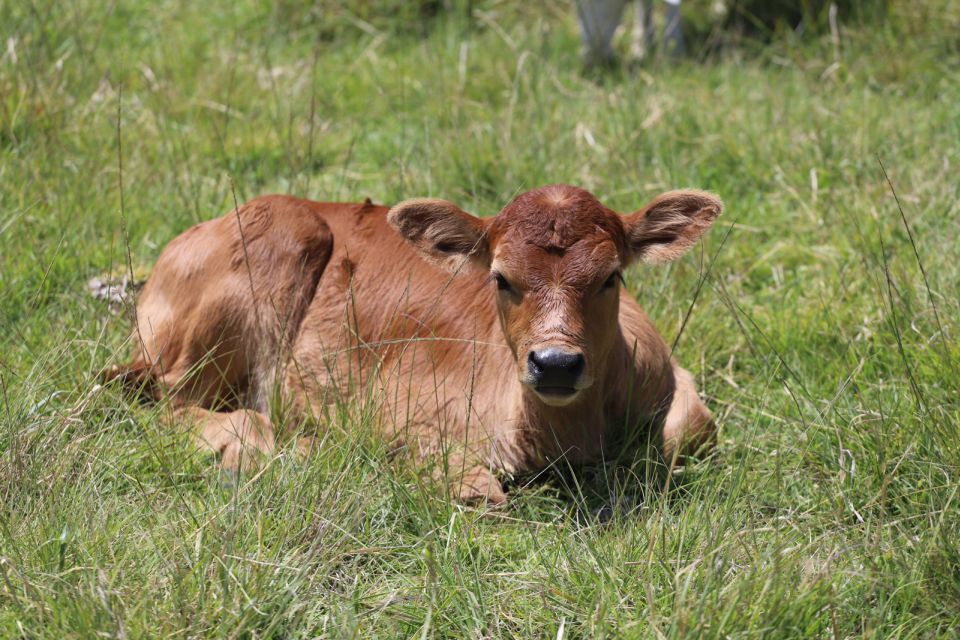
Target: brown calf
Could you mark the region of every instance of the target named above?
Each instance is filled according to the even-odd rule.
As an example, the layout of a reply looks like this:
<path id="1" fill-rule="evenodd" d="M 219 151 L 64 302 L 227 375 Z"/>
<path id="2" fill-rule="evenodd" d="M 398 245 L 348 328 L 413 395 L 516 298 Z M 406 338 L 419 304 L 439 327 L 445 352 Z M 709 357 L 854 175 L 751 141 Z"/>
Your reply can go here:
<path id="1" fill-rule="evenodd" d="M 711 226 L 723 206 L 714 195 L 699 191 L 668 191 L 631 216 L 618 216 L 584 190 L 558 184 L 523 193 L 493 218 L 479 219 L 442 200 L 410 199 L 390 209 L 370 204 L 317 203 L 285 196 L 261 197 L 222 217 L 196 225 L 172 241 L 163 252 L 137 303 L 134 361 L 114 374 L 146 385 L 172 402 L 179 420 L 194 425 L 200 445 L 222 453 L 224 465 L 237 466 L 255 450 L 270 452 L 275 443 L 267 405 L 277 398 L 299 420 L 312 418 L 321 426 L 336 399 L 360 395 L 375 407 L 382 436 L 422 454 L 444 453 L 448 478 L 460 500 L 506 500 L 496 474 L 537 470 L 562 457 L 575 463 L 595 459 L 626 422 L 649 425 L 666 459 L 712 442 L 713 418 L 698 397 L 690 374 L 672 361 L 668 347 L 636 302 L 620 287 L 622 269 L 637 261 L 662 264 L 682 254 Z"/>

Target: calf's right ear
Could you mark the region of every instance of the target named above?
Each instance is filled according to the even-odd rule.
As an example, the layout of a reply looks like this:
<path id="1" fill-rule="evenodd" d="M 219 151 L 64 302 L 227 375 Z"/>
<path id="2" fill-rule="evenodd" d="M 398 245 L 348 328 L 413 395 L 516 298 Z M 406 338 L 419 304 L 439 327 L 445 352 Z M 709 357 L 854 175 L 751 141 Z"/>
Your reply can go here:
<path id="1" fill-rule="evenodd" d="M 715 194 L 698 190 L 677 190 L 661 194 L 641 210 L 625 218 L 624 222 L 632 257 L 651 264 L 660 264 L 676 259 L 694 245 L 713 224 L 723 209 L 722 201 Z"/>
<path id="2" fill-rule="evenodd" d="M 467 213 L 448 201 L 436 199 L 410 199 L 402 202 L 392 208 L 387 215 L 388 223 L 427 260 L 451 270 L 456 270 L 466 265 L 487 269 L 490 263 L 489 248 L 486 235 L 486 224 L 483 220 Z"/>

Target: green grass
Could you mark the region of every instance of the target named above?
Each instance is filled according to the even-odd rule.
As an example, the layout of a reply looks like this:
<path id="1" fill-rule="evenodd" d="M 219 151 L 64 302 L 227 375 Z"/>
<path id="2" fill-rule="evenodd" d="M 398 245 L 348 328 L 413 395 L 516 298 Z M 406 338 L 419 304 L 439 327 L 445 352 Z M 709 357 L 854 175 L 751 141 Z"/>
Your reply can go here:
<path id="1" fill-rule="evenodd" d="M 780 33 L 764 46 L 746 45 L 593 78 L 580 72 L 572 9 L 564 2 L 473 2 L 473 16 L 458 8 L 422 21 L 412 8 L 367 1 L 350 11 L 332 2 L 116 2 L 0 1 L 0 572 L 0 636 L 5 637 L 821 637 L 953 637 L 960 632 L 960 260 L 960 14 L 948 1 L 894 2 L 886 18 L 867 25 L 841 22 L 839 47 L 828 33 Z M 723 426 L 717 456 L 689 468 L 666 493 L 644 481 L 642 466 L 569 470 L 512 486 L 510 507 L 493 515 L 452 505 L 415 470 L 392 462 L 361 421 L 348 412 L 331 426 L 316 457 L 305 463 L 281 453 L 259 477 L 233 480 L 160 424 L 161 408 L 139 405 L 95 386 L 95 371 L 124 355 L 127 322 L 87 294 L 86 281 L 109 270 L 149 266 L 165 243 L 186 227 L 259 193 L 288 192 L 318 199 L 395 201 L 412 196 L 445 197 L 478 214 L 493 214 L 518 191 L 555 181 L 585 186 L 618 211 L 630 212 L 663 190 L 689 185 L 721 193 L 728 209 L 701 249 L 667 269 L 635 268 L 626 281 L 670 342 L 675 339 L 706 268 L 710 272 L 676 348 Z M 880 161 L 902 203 L 902 217 Z"/>

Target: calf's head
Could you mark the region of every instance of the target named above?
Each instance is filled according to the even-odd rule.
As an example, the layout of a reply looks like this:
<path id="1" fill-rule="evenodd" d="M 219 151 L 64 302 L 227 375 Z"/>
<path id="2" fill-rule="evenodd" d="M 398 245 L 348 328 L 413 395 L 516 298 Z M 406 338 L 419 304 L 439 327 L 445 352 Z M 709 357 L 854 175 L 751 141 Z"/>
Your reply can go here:
<path id="1" fill-rule="evenodd" d="M 623 270 L 633 262 L 662 263 L 675 259 L 693 245 L 712 224 L 723 207 L 718 197 L 703 191 L 686 190 L 666 192 L 632 215 L 621 216 L 603 206 L 592 194 L 572 186 L 552 185 L 521 194 L 494 217 L 484 219 L 470 215 L 446 200 L 414 199 L 397 204 L 388 214 L 389 223 L 427 259 L 452 269 L 479 269 L 489 273 L 490 286 L 496 289 L 496 303 L 501 326 L 515 359 L 519 380 L 547 405 L 562 406 L 575 402 L 581 392 L 592 385 L 618 339 L 619 293 Z"/>

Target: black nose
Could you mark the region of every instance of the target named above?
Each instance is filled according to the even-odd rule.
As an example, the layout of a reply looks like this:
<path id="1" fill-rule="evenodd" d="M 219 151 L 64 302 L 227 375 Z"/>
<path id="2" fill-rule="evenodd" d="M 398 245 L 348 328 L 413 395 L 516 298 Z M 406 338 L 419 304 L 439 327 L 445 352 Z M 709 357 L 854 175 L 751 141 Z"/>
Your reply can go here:
<path id="1" fill-rule="evenodd" d="M 556 348 L 548 348 L 541 350 L 528 352 L 528 369 L 536 386 L 544 388 L 573 388 L 584 369 L 585 361 L 584 357 L 581 353 L 569 352 Z"/>

